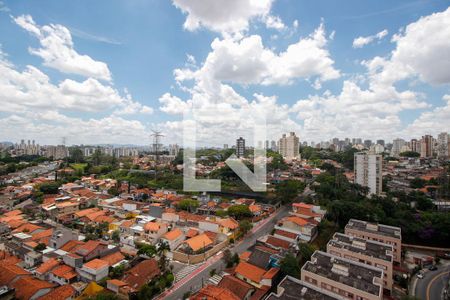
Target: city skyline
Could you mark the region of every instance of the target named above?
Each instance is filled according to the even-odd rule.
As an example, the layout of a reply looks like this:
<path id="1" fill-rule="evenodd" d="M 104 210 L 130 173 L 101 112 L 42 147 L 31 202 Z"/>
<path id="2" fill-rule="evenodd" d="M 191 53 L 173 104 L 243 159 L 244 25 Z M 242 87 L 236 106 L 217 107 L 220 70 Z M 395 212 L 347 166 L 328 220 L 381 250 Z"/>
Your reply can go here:
<path id="1" fill-rule="evenodd" d="M 259 114 L 267 115 L 268 140 L 278 140 L 282 133 L 294 131 L 302 141 L 320 141 L 357 136 L 363 139 L 410 139 L 429 134 L 435 137 L 441 132 L 449 132 L 450 106 L 450 73 L 445 54 L 450 53 L 448 20 L 450 11 L 445 1 L 384 3 L 362 5 L 356 1 L 342 7 L 327 2 L 279 1 L 266 0 L 258 3 L 239 1 L 229 3 L 225 10 L 220 1 L 211 5 L 205 14 L 193 1 L 176 0 L 147 3 L 121 3 L 97 2 L 87 11 L 83 3 L 64 4 L 52 1 L 42 3 L 3 1 L 0 10 L 0 111 L 1 141 L 18 142 L 17 137 L 39 140 L 43 144 L 58 144 L 62 136 L 68 136 L 69 144 L 127 144 L 146 145 L 151 143 L 149 133 L 156 128 L 166 133 L 166 142 L 180 144 L 183 126 L 182 113 L 193 106 L 200 110 L 214 106 L 216 113 L 215 124 L 204 122 L 197 127 L 206 143 L 198 146 L 233 144 L 236 138 L 251 131 L 251 126 L 242 121 Z M 105 18 L 98 18 L 98 11 L 103 11 Z M 417 44 L 423 45 L 421 51 L 417 51 Z"/>

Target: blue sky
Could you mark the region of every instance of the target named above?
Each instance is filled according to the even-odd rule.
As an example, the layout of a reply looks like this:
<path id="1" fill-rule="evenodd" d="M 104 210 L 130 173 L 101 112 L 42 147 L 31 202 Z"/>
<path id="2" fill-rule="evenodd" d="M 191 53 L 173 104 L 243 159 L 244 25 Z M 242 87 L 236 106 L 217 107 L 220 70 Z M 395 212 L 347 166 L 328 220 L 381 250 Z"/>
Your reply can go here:
<path id="1" fill-rule="evenodd" d="M 248 104 L 265 107 L 272 125 L 267 137 L 274 140 L 283 132 L 295 130 L 302 139 L 319 141 L 334 137 L 393 138 L 398 136 L 407 138 L 450 130 L 450 110 L 446 95 L 450 94 L 450 71 L 442 66 L 442 61 L 449 65 L 450 39 L 448 1 L 332 1 L 262 0 L 256 5 L 251 1 L 211 1 L 205 5 L 196 0 L 74 1 L 30 1 L 16 0 L 0 2 L 0 31 L 1 57 L 5 70 L 0 87 L 8 92 L 0 93 L 1 140 L 19 140 L 23 138 L 33 138 L 44 143 L 57 143 L 60 136 L 68 135 L 71 143 L 113 142 L 118 143 L 146 143 L 151 128 L 158 128 L 166 132 L 166 143 L 181 142 L 182 117 L 180 107 L 220 101 L 225 105 L 219 109 L 230 114 L 248 116 Z M 209 131 L 211 144 L 231 143 L 235 137 L 248 131 L 245 126 L 230 127 L 222 121 L 217 121 L 217 131 L 211 130 L 211 125 L 200 124 L 200 130 Z M 48 76 L 49 83 L 27 86 L 24 81 L 36 80 L 36 74 L 25 74 L 29 65 Z M 66 28 L 72 45 L 58 44 L 58 34 L 63 33 Z M 63 61 L 62 53 L 72 53 L 73 63 Z M 428 69 L 441 65 L 438 75 L 430 75 Z M 86 65 L 79 63 L 80 56 L 89 56 Z M 176 78 L 176 68 L 180 70 L 185 79 Z M 358 37 L 362 37 L 359 47 L 353 44 Z M 46 31 L 50 24 L 61 26 Z M 37 35 L 29 26 L 43 32 Z M 292 49 L 288 56 L 284 54 L 290 45 Z M 391 78 L 393 70 L 401 72 Z M 218 49 L 212 49 L 213 40 L 217 45 Z M 13 80 L 21 75 L 23 80 Z M 370 61 L 374 67 L 369 71 Z M 223 136 L 217 137 L 221 129 Z"/>

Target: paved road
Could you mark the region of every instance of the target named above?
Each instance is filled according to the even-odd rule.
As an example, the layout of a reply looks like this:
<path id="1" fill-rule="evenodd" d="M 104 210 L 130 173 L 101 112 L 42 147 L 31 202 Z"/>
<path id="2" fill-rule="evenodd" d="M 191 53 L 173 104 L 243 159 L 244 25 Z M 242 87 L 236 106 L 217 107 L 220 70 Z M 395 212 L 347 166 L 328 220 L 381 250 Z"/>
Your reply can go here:
<path id="1" fill-rule="evenodd" d="M 222 257 L 221 253 L 210 258 L 190 275 L 175 284 L 168 292 L 164 293 L 157 298 L 158 299 L 178 300 L 183 298 L 183 296 L 186 292 L 199 290 L 202 286 L 202 284 L 206 284 L 210 276 L 209 274 L 210 270 L 215 269 L 218 271 L 223 270 L 225 266 Z M 243 240 L 232 248 L 230 250 L 234 253 L 236 252 L 240 254 L 246 250 L 254 244 L 258 238 L 267 234 L 272 230 L 276 221 L 288 215 L 289 207 L 282 207 L 272 216 L 264 220 L 253 228 L 251 233 Z"/>
<path id="2" fill-rule="evenodd" d="M 444 289 L 446 280 L 448 280 L 449 273 L 450 269 L 450 266 L 439 266 L 437 271 L 427 271 L 422 279 L 418 279 L 416 286 L 416 290 L 415 294 L 419 299 L 424 300 L 440 300 Z"/>

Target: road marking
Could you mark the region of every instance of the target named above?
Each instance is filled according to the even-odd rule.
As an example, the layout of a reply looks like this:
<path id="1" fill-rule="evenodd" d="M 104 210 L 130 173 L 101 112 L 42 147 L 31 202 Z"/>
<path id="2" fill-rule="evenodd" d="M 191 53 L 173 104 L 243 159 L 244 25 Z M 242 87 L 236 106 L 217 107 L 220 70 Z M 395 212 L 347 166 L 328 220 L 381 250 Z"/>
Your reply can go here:
<path id="1" fill-rule="evenodd" d="M 448 272 L 449 271 L 445 271 L 441 273 L 433 278 L 429 283 L 426 290 L 426 299 L 429 300 L 430 300 L 430 290 L 432 283 L 442 276 L 447 274 Z"/>

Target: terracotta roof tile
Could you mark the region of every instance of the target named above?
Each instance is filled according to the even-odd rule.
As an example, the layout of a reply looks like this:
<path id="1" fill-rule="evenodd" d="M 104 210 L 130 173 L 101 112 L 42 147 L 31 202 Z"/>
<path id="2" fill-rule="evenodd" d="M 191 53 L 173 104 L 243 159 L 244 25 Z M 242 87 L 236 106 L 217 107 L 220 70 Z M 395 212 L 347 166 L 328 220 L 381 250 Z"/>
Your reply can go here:
<path id="1" fill-rule="evenodd" d="M 86 267 L 91 269 L 96 270 L 106 267 L 108 267 L 108 262 L 105 261 L 100 259 L 94 259 L 84 264 L 83 267 Z"/>
<path id="2" fill-rule="evenodd" d="M 276 238 L 272 236 L 269 236 L 267 239 L 266 243 L 267 243 L 275 247 L 280 248 L 289 249 L 290 243 L 287 241 Z"/>
<path id="3" fill-rule="evenodd" d="M 118 251 L 111 254 L 105 256 L 100 259 L 108 263 L 109 266 L 112 266 L 116 264 L 125 259 L 124 255 L 119 251 Z"/>
<path id="4" fill-rule="evenodd" d="M 39 291 L 43 289 L 49 289 L 55 286 L 48 282 L 37 279 L 33 277 L 27 276 L 28 277 L 23 277 L 13 283 L 12 286 L 15 290 L 16 294 L 15 295 L 16 298 L 22 300 L 28 300 Z"/>
<path id="5" fill-rule="evenodd" d="M 17 277 L 31 275 L 30 273 L 22 268 L 17 266 L 13 264 L 9 265 L 10 264 L 4 264 L 6 265 L 1 264 L 0 267 L 0 286 L 7 285 L 9 285 L 11 281 Z"/>
<path id="6" fill-rule="evenodd" d="M 189 238 L 196 237 L 194 236 L 198 235 L 199 231 L 196 229 L 191 228 L 191 229 L 188 230 L 186 234 L 186 237 Z"/>
<path id="7" fill-rule="evenodd" d="M 60 249 L 67 252 L 75 251 L 77 248 L 85 244 L 83 241 L 71 240 L 70 241 L 63 245 Z"/>
<path id="8" fill-rule="evenodd" d="M 132 289 L 137 290 L 143 285 L 153 279 L 154 277 L 159 276 L 160 272 L 157 260 L 152 259 L 148 259 L 141 262 L 126 272 L 126 274 L 122 280 L 129 285 Z"/>
<path id="9" fill-rule="evenodd" d="M 49 272 L 51 273 L 58 277 L 63 278 L 69 280 L 77 276 L 73 268 L 67 265 L 63 264 L 58 266 L 51 271 Z"/>
<path id="10" fill-rule="evenodd" d="M 65 300 L 70 298 L 74 298 L 76 292 L 75 290 L 71 285 L 68 284 L 61 286 L 54 289 L 45 295 L 37 299 L 40 300 Z"/>
<path id="11" fill-rule="evenodd" d="M 203 248 L 203 247 L 207 247 L 213 244 L 213 243 L 209 237 L 205 234 L 201 234 L 201 235 L 196 236 L 185 241 L 193 251 L 197 251 Z"/>
<path id="12" fill-rule="evenodd" d="M 36 241 L 47 237 L 51 237 L 53 233 L 53 229 L 46 229 L 48 230 L 41 231 L 37 233 L 33 234 L 31 239 L 34 241 Z"/>
<path id="13" fill-rule="evenodd" d="M 259 283 L 263 277 L 266 271 L 265 270 L 246 262 L 240 262 L 237 266 L 234 272 L 241 275 L 245 278 L 247 278 L 254 282 Z"/>
<path id="14" fill-rule="evenodd" d="M 234 293 L 227 289 L 220 287 L 212 285 L 207 285 L 189 299 L 196 300 L 240 300 L 240 298 L 234 294 Z"/>
<path id="15" fill-rule="evenodd" d="M 41 264 L 35 271 L 36 272 L 40 274 L 45 274 L 50 271 L 54 268 L 59 265 L 59 261 L 58 260 L 54 258 L 50 258 L 50 259 Z"/>
<path id="16" fill-rule="evenodd" d="M 164 238 L 170 241 L 174 240 L 181 236 L 184 233 L 178 228 L 176 228 L 172 230 L 163 235 L 163 239 Z"/>
<path id="17" fill-rule="evenodd" d="M 101 243 L 100 241 L 90 240 L 89 241 L 77 248 L 76 253 L 83 256 L 87 256 L 88 255 L 98 247 Z"/>
<path id="18" fill-rule="evenodd" d="M 26 223 L 17 228 L 18 229 L 13 230 L 13 233 L 23 232 L 32 233 L 37 230 L 42 229 L 43 229 L 42 227 L 34 224 L 28 223 Z"/>
<path id="19" fill-rule="evenodd" d="M 227 289 L 231 291 L 237 296 L 241 299 L 245 299 L 245 298 L 249 293 L 250 292 L 255 289 L 253 286 L 231 275 L 225 275 L 219 283 L 218 286 Z"/>

